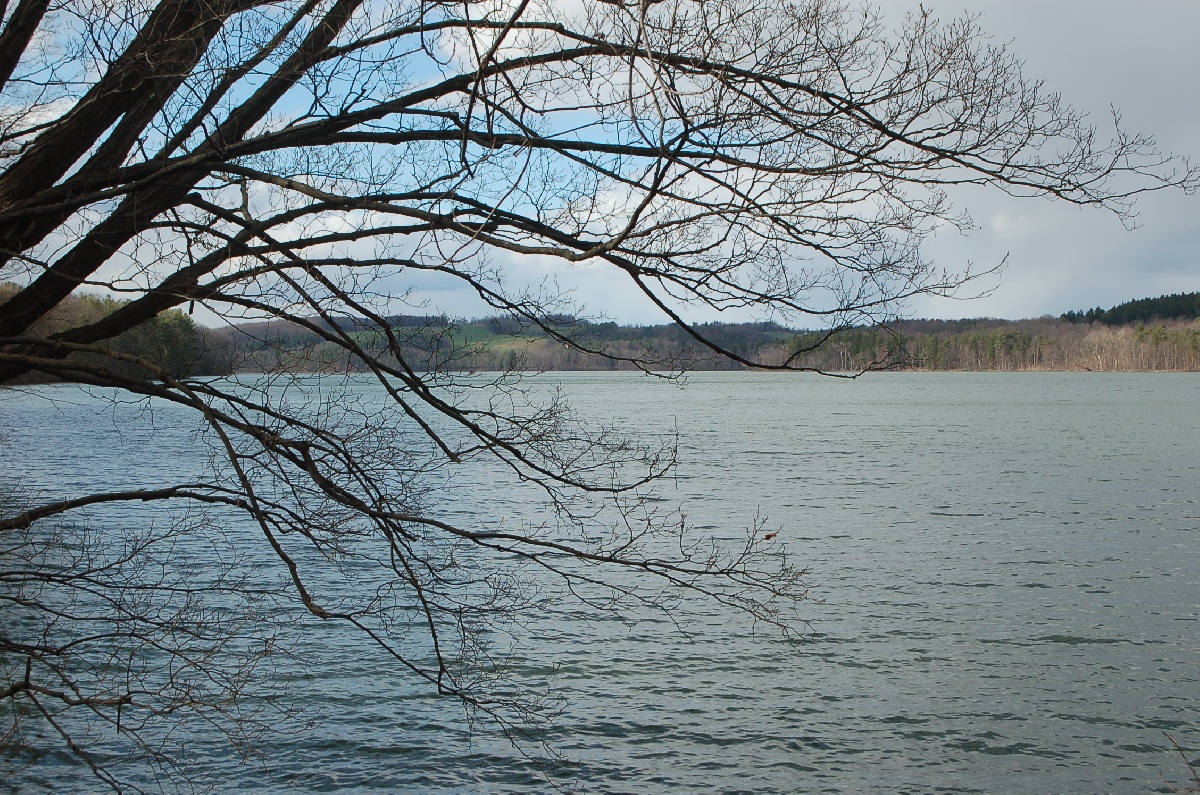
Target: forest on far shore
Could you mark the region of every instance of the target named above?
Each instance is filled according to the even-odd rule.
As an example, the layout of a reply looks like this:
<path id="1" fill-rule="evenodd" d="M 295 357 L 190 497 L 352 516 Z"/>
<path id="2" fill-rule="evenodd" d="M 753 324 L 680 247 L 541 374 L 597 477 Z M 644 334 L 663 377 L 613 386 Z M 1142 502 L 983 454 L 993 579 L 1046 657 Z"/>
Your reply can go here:
<path id="1" fill-rule="evenodd" d="M 792 357 L 798 366 L 835 373 L 870 369 L 969 370 L 1200 371 L 1200 292 L 1131 301 L 1114 307 L 1017 321 L 986 319 L 900 321 L 885 327 L 851 327 L 833 332 L 797 331 L 769 322 L 704 325 L 703 335 L 743 357 L 777 365 Z M 458 322 L 444 316 L 400 315 L 388 320 L 408 364 L 417 370 L 615 370 L 632 368 L 622 359 L 651 358 L 664 370 L 733 370 L 743 366 L 711 353 L 676 325 L 628 326 L 561 316 L 543 318 L 541 327 L 498 317 Z M 327 341 L 326 335 L 348 335 L 365 350 L 387 350 L 384 332 L 349 319 L 310 320 L 307 328 L 293 323 L 261 322 L 216 329 L 203 328 L 182 311 L 172 310 L 106 344 L 130 358 L 142 358 L 182 375 L 215 375 L 283 369 L 304 372 L 353 372 L 362 368 L 340 346 Z M 94 321 L 122 306 L 118 299 L 73 294 L 33 333 L 42 337 Z M 609 357 L 591 355 L 555 339 L 557 332 Z M 0 284 L 0 305 L 17 290 L 16 285 Z M 134 361 L 117 362 L 133 374 L 142 369 Z"/>

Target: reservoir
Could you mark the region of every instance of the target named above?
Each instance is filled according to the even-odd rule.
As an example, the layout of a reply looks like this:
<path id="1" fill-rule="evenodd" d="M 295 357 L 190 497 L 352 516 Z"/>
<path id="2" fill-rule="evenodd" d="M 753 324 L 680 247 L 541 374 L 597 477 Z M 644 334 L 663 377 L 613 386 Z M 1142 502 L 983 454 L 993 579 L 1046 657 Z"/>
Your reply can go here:
<path id="1" fill-rule="evenodd" d="M 734 536 L 759 520 L 807 570 L 808 593 L 789 636 L 706 599 L 682 596 L 669 613 L 630 605 L 618 613 L 592 611 L 567 599 L 526 617 L 502 661 L 505 687 L 546 694 L 555 717 L 509 741 L 493 723 L 430 691 L 357 633 L 295 612 L 287 642 L 305 656 L 306 665 L 281 664 L 275 673 L 299 712 L 255 739 L 256 753 L 245 756 L 191 728 L 183 766 L 199 785 L 227 792 L 534 792 L 556 785 L 585 793 L 974 792 L 988 793 L 1151 792 L 1197 786 L 1173 742 L 1200 765 L 1200 375 L 1120 373 L 880 373 L 853 380 L 736 372 L 694 374 L 682 385 L 638 374 L 589 372 L 530 376 L 533 389 L 561 389 L 582 419 L 650 438 L 677 440 L 679 465 L 654 488 L 653 504 L 684 513 L 695 535 Z M 113 403 L 109 393 L 52 385 L 0 392 L 0 481 L 41 496 L 187 480 L 207 464 L 194 418 L 169 406 Z M 456 522 L 536 523 L 547 518 L 532 494 L 469 465 L 429 498 Z M 38 729 L 30 723 L 26 743 L 7 741 L 0 765 L 0 791 L 104 791 L 68 753 L 34 751 Z M 260 534 L 235 526 L 231 531 L 248 565 L 280 575 Z M 146 516 L 129 506 L 87 513 L 97 529 Z M 148 789 L 172 784 L 169 771 L 133 773 Z M 365 379 L 350 385 L 367 405 L 385 398 Z"/>

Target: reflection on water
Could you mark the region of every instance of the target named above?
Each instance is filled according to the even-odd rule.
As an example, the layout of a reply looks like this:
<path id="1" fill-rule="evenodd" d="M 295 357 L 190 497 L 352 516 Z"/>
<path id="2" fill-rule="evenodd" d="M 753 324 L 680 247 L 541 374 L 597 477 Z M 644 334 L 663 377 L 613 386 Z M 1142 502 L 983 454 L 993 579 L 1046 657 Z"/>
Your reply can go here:
<path id="1" fill-rule="evenodd" d="M 631 622 L 568 607 L 531 619 L 529 641 L 511 660 L 513 680 L 564 695 L 566 708 L 544 736 L 565 759 L 539 767 L 484 727 L 472 734 L 459 705 L 432 697 L 360 640 L 318 622 L 302 622 L 301 644 L 324 663 L 294 676 L 291 691 L 318 722 L 263 741 L 264 756 L 242 764 L 220 746 L 196 746 L 191 764 L 225 791 L 495 792 L 545 789 L 545 775 L 588 792 L 1146 792 L 1185 782 L 1186 770 L 1162 733 L 1169 732 L 1196 758 L 1200 750 L 1200 377 L 1193 375 L 1087 374 L 882 374 L 855 381 L 733 373 L 697 374 L 685 388 L 630 374 L 586 373 L 542 377 L 563 386 L 582 415 L 652 433 L 680 432 L 681 465 L 659 496 L 680 504 L 702 532 L 742 528 L 761 512 L 812 570 L 805 632 L 790 640 L 704 602 L 686 601 L 687 635 L 656 614 Z M 127 407 L 96 414 L 93 400 L 72 387 L 56 386 L 0 398 L 0 479 L 51 492 L 152 481 L 160 468 L 194 465 L 195 436 L 167 410 L 149 414 Z M 0 778 L 22 787 L 97 788 L 67 760 L 0 757 Z M 520 497 L 480 481 L 472 496 L 528 511 Z"/>

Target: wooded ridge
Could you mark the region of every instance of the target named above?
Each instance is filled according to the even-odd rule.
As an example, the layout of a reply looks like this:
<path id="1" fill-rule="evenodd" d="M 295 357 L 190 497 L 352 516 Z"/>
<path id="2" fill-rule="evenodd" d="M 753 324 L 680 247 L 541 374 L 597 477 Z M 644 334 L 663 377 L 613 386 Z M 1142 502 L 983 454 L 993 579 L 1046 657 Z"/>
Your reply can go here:
<path id="1" fill-rule="evenodd" d="M 253 322 L 217 329 L 200 327 L 182 310 L 170 310 L 110 342 L 112 349 L 194 376 L 275 370 L 354 372 L 364 368 L 345 346 L 331 344 L 319 332 L 335 330 L 364 350 L 377 354 L 396 343 L 418 367 L 468 370 L 581 370 L 632 369 L 625 359 L 654 359 L 663 369 L 734 370 L 744 366 L 709 351 L 676 325 L 630 326 L 559 316 L 542 318 L 543 325 L 569 332 L 601 356 L 558 344 L 543 327 L 506 318 L 455 320 L 442 315 L 401 315 L 389 317 L 391 341 L 385 333 L 354 318 L 310 319 L 303 323 Z M 835 331 L 795 331 L 770 322 L 706 324 L 705 335 L 747 358 L 781 361 L 798 350 L 811 349 L 798 360 L 805 367 L 831 373 L 878 369 L 995 371 L 1020 370 L 1137 370 L 1200 371 L 1200 292 L 1127 302 L 1108 310 L 1098 309 L 1016 321 L 998 319 L 908 320 L 885 326 L 847 328 Z M 122 306 L 119 300 L 83 294 L 68 297 L 35 332 L 47 336 L 98 319 Z M 0 285 L 0 302 L 16 291 L 15 285 Z M 113 365 L 138 370 L 136 362 L 118 362 Z"/>

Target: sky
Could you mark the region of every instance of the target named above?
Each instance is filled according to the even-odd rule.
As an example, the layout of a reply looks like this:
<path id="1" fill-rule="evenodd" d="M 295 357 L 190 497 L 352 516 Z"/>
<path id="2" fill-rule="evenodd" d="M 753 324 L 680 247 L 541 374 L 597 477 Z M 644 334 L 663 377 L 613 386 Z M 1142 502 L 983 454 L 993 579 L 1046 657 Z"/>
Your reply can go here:
<path id="1" fill-rule="evenodd" d="M 928 299 L 914 304 L 908 312 L 917 317 L 1032 317 L 1097 306 L 1108 307 L 1132 299 L 1200 290 L 1200 196 L 1174 191 L 1144 197 L 1138 204 L 1137 228 L 1128 232 L 1112 213 L 1045 201 L 1014 200 L 974 190 L 960 199 L 980 228 L 967 237 L 942 233 L 926 250 L 927 255 L 952 269 L 968 259 L 984 266 L 1009 258 L 990 295 L 970 301 Z M 1200 158 L 1200 8 L 1198 0 L 1146 0 L 1136 3 L 1101 0 L 1006 0 L 1002 3 L 979 0 L 926 0 L 926 6 L 943 18 L 978 12 L 981 26 L 1026 61 L 1026 74 L 1039 78 L 1099 124 L 1108 121 L 1111 105 L 1121 110 L 1126 127 L 1152 135 L 1163 149 Z M 882 5 L 889 19 L 901 19 L 911 3 L 889 0 Z"/>
<path id="2" fill-rule="evenodd" d="M 1038 199 L 1012 199 L 994 190 L 967 188 L 951 195 L 957 206 L 970 212 L 977 228 L 965 236 L 947 228 L 925 245 L 925 255 L 937 266 L 956 273 L 970 263 L 976 272 L 1004 263 L 1004 269 L 953 299 L 920 297 L 901 309 L 903 316 L 933 318 L 997 317 L 1013 319 L 1051 315 L 1170 293 L 1200 291 L 1200 196 L 1171 191 L 1144 196 L 1137 205 L 1136 229 L 1129 230 L 1112 212 Z M 1111 131 L 1111 107 L 1120 110 L 1126 129 L 1152 135 L 1164 151 L 1200 157 L 1200 0 L 1143 0 L 1139 3 L 1091 0 L 924 0 L 924 6 L 945 21 L 965 14 L 978 15 L 980 26 L 1024 61 L 1026 77 L 1040 79 L 1074 107 L 1085 112 L 1106 133 Z M 634 324 L 660 324 L 667 320 L 625 277 L 598 263 L 565 268 L 561 262 L 501 253 L 497 262 L 512 283 L 569 290 L 583 306 L 582 314 Z M 459 281 L 406 273 L 404 287 L 413 288 L 411 312 L 434 311 L 468 319 L 493 313 Z M 875 0 L 893 28 L 918 7 L 917 0 Z M 765 319 L 746 313 L 689 315 L 689 319 L 739 321 Z M 555 0 L 574 6 L 581 0 Z"/>
<path id="3" fill-rule="evenodd" d="M 1111 212 L 1040 199 L 1012 199 L 994 190 L 967 188 L 950 195 L 957 205 L 969 212 L 977 228 L 966 236 L 947 229 L 926 244 L 925 253 L 938 267 L 960 272 L 968 262 L 976 272 L 1004 263 L 1003 270 L 953 298 L 916 298 L 901 310 L 906 317 L 951 318 L 977 317 L 1028 318 L 1099 306 L 1106 308 L 1133 299 L 1200 290 L 1200 195 L 1188 196 L 1177 190 L 1142 197 L 1137 206 L 1136 229 L 1130 230 Z M 1026 62 L 1026 76 L 1040 80 L 1091 119 L 1109 139 L 1112 107 L 1120 110 L 1126 129 L 1152 135 L 1163 150 L 1200 159 L 1200 47 L 1194 39 L 1200 31 L 1200 0 L 1145 0 L 1139 3 L 1094 0 L 925 0 L 924 6 L 944 21 L 965 14 L 979 15 L 979 25 Z M 588 314 L 634 324 L 663 323 L 666 319 L 623 278 L 605 267 L 579 267 L 564 271 L 562 263 L 514 257 L 503 265 L 510 277 L 531 285 L 554 278 L 583 302 Z M 431 281 L 418 287 L 419 295 L 449 314 L 468 317 L 489 313 L 459 286 Z M 886 22 L 895 28 L 917 6 L 916 0 L 878 0 Z M 692 317 L 696 320 L 752 320 L 744 314 Z"/>

